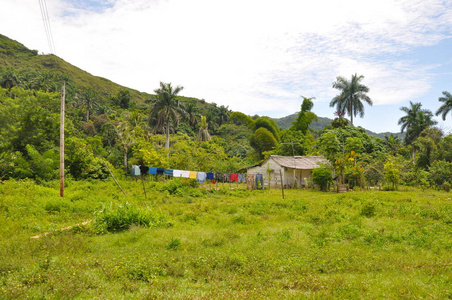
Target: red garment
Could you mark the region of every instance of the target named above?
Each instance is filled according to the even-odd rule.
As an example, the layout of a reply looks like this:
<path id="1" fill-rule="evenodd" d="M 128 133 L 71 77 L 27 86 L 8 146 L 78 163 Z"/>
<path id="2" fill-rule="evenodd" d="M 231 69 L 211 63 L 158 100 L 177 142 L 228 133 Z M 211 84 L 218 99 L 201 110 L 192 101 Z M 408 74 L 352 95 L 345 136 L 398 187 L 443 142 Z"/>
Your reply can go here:
<path id="1" fill-rule="evenodd" d="M 237 182 L 238 180 L 238 174 L 230 174 L 230 182 Z"/>
<path id="2" fill-rule="evenodd" d="M 216 180 L 212 180 L 212 183 L 215 184 L 216 184 L 217 181 Z"/>

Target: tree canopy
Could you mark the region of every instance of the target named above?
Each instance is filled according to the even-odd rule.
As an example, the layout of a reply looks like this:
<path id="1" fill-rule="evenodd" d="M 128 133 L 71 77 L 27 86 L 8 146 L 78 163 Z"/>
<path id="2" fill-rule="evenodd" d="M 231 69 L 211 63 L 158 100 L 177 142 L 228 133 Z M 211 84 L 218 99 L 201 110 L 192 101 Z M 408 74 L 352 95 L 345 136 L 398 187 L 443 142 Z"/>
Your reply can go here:
<path id="1" fill-rule="evenodd" d="M 353 127 L 353 117 L 357 115 L 363 118 L 364 114 L 364 106 L 362 102 L 363 101 L 372 106 L 373 102 L 367 94 L 369 92 L 369 88 L 361 83 L 359 82 L 365 77 L 362 75 L 358 76 L 356 73 L 352 76 L 350 81 L 344 77 L 338 76 L 333 84 L 333 88 L 340 90 L 340 94 L 334 97 L 330 103 L 331 108 L 335 106 L 337 111 L 346 111 L 350 118 L 350 122 Z"/>

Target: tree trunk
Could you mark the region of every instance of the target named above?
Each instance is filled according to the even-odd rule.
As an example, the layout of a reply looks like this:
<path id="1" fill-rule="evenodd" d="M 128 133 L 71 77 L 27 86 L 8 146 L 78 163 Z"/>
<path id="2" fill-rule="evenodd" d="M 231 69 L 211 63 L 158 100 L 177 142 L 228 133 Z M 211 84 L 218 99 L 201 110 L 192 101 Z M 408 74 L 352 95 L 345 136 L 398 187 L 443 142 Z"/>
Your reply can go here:
<path id="1" fill-rule="evenodd" d="M 128 149 L 127 147 L 124 147 L 124 169 L 127 174 L 128 168 L 128 161 L 127 157 Z"/>
<path id="2" fill-rule="evenodd" d="M 89 101 L 87 105 L 86 118 L 86 122 L 88 122 L 90 117 L 90 104 Z"/>
<path id="3" fill-rule="evenodd" d="M 167 151 L 167 157 L 169 157 L 169 140 L 170 136 L 169 127 L 169 121 L 168 119 L 166 126 L 166 137 L 165 148 Z"/>
<path id="4" fill-rule="evenodd" d="M 351 120 L 351 123 L 350 121 L 352 128 L 353 126 L 353 108 L 351 105 L 349 108 Z"/>

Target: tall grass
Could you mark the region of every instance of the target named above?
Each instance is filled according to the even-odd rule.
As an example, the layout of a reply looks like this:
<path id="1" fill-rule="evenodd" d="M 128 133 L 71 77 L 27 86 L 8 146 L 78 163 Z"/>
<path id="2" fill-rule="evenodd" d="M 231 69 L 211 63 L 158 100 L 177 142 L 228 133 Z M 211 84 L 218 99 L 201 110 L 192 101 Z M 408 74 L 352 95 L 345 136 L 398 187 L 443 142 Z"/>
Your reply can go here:
<path id="1" fill-rule="evenodd" d="M 355 192 L 340 194 L 295 190 L 287 190 L 283 201 L 279 190 L 251 191 L 222 189 L 218 190 L 202 189 L 178 183 L 144 182 L 148 193 L 145 198 L 141 182 L 123 180 L 119 182 L 126 192 L 125 197 L 112 182 L 68 182 L 64 199 L 58 196 L 58 183 L 40 186 L 28 181 L 8 181 L 0 186 L 0 299 L 43 298 L 47 299 L 90 298 L 111 299 L 179 299 L 346 298 L 377 299 L 411 298 L 452 299 L 452 202 L 450 194 L 444 192 L 412 190 L 393 192 Z M 86 220 L 93 220 L 90 224 L 61 231 L 64 227 L 80 223 Z M 29 237 L 45 232 L 51 233 L 37 240 Z"/>

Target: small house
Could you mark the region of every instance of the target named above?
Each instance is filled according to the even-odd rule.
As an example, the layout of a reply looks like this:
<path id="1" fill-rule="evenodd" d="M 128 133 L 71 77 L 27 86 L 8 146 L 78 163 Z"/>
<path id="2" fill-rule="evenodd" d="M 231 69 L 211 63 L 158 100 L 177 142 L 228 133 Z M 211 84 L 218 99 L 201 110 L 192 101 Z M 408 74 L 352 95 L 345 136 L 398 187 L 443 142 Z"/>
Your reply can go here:
<path id="1" fill-rule="evenodd" d="M 329 161 L 320 156 L 284 156 L 272 155 L 257 165 L 245 168 L 248 174 L 262 174 L 264 178 L 264 184 L 267 186 L 281 186 L 281 182 L 285 188 L 289 188 L 304 187 L 308 185 L 312 182 L 312 170 L 323 165 L 329 165 Z"/>

